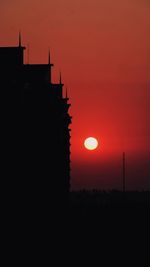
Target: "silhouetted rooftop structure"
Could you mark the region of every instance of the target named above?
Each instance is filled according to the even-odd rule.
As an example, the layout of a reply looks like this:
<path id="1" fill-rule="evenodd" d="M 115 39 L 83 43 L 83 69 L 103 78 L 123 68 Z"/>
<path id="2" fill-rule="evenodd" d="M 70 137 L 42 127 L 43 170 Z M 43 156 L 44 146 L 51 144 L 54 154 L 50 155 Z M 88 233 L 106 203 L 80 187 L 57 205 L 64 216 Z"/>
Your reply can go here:
<path id="1" fill-rule="evenodd" d="M 19 34 L 19 43 L 17 47 L 0 47 L 0 64 L 1 94 L 4 93 L 4 97 L 0 97 L 3 104 L 2 124 L 4 145 L 3 152 L 4 182 L 7 183 L 8 196 L 17 194 L 21 196 L 25 203 L 40 203 L 37 205 L 47 205 L 47 203 L 54 203 L 61 204 L 67 197 L 70 185 L 70 131 L 69 126 L 71 122 L 71 118 L 68 112 L 70 106 L 68 97 L 63 97 L 63 85 L 61 81 L 57 83 L 52 83 L 51 70 L 53 65 L 50 61 L 50 55 L 49 55 L 47 64 L 24 64 L 24 53 L 25 47 L 21 45 L 21 37 Z"/>

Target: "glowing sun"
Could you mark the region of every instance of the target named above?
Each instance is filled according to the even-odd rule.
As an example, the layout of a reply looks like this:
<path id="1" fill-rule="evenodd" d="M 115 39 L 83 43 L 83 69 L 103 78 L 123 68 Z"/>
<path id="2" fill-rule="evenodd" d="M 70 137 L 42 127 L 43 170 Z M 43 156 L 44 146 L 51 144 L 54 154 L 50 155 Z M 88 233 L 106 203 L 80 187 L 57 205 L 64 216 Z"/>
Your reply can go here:
<path id="1" fill-rule="evenodd" d="M 89 150 L 93 150 L 97 148 L 98 146 L 98 142 L 96 138 L 92 137 L 89 137 L 85 139 L 84 144 L 85 148 Z"/>

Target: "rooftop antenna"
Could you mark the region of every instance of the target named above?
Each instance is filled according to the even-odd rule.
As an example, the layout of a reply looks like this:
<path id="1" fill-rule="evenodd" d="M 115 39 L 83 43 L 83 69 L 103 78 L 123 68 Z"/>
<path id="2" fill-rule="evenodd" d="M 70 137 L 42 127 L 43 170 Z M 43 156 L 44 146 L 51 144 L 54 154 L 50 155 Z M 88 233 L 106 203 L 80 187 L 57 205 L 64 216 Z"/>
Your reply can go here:
<path id="1" fill-rule="evenodd" d="M 122 165 L 123 169 L 122 168 L 123 172 L 123 191 L 125 194 L 126 189 L 126 185 L 125 180 L 126 177 L 125 176 L 126 172 L 125 174 L 125 152 L 123 152 L 123 159 L 122 157 L 123 163 L 123 167 Z"/>
<path id="2" fill-rule="evenodd" d="M 48 64 L 50 65 L 51 60 L 50 59 L 50 50 L 49 48 L 48 57 Z"/>
<path id="3" fill-rule="evenodd" d="M 19 47 L 21 47 L 21 31 L 19 31 Z"/>
<path id="4" fill-rule="evenodd" d="M 29 64 L 29 59 L 30 53 L 29 55 L 30 50 L 29 47 L 29 43 L 27 46 L 27 64 Z"/>
<path id="5" fill-rule="evenodd" d="M 62 82 L 61 71 L 60 72 L 60 84 L 62 84 Z"/>

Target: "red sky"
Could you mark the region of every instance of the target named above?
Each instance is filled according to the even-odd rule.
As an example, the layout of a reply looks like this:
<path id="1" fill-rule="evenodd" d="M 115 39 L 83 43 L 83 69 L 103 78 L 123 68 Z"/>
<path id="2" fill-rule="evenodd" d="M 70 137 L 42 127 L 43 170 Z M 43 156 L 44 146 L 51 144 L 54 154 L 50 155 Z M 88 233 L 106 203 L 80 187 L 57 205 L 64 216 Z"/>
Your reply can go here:
<path id="1" fill-rule="evenodd" d="M 129 189 L 150 189 L 150 73 L 150 4 L 148 0 L 74 0 L 0 0 L 0 45 L 17 45 L 18 31 L 21 30 L 23 44 L 30 47 L 30 63 L 47 63 L 48 50 L 50 46 L 52 63 L 54 63 L 53 74 L 53 81 L 57 82 L 61 69 L 64 84 L 68 87 L 70 101 L 72 105 L 70 112 L 73 117 L 71 146 L 72 188 L 91 188 L 96 187 L 102 189 L 121 188 L 121 162 L 122 152 L 126 150 L 127 178 L 127 185 Z M 100 145 L 98 150 L 90 152 L 84 149 L 83 144 L 84 139 L 89 136 L 94 136 L 98 138 Z M 25 63 L 27 60 L 27 55 L 25 55 Z"/>

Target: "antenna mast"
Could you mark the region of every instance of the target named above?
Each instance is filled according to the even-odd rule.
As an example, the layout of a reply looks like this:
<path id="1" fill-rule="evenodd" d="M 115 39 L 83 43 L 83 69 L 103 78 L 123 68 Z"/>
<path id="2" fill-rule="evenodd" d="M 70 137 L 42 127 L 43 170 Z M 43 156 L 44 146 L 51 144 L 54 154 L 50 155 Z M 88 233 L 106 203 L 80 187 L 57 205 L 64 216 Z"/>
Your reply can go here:
<path id="1" fill-rule="evenodd" d="M 125 177 L 125 173 L 126 175 L 125 170 L 125 152 L 123 152 L 123 192 L 127 191 L 126 190 L 126 189 L 125 186 L 126 188 Z"/>
<path id="2" fill-rule="evenodd" d="M 28 49 L 27 50 L 27 64 L 29 64 L 29 43 L 27 46 Z"/>

